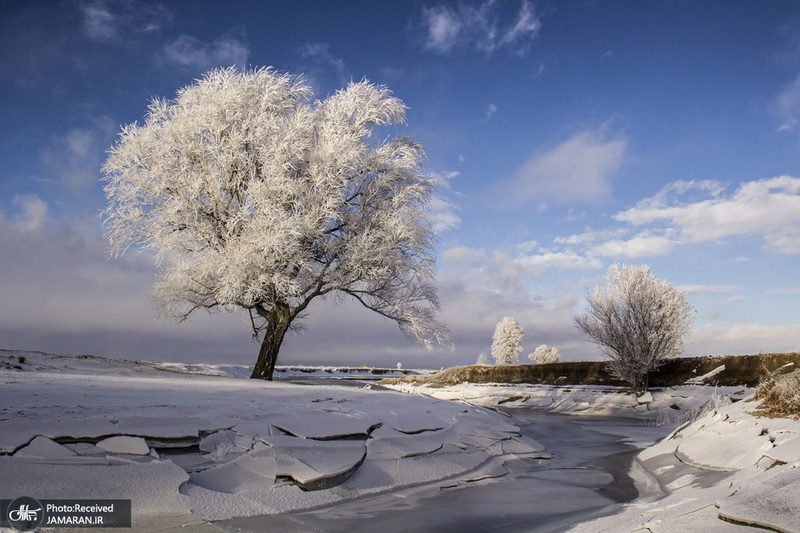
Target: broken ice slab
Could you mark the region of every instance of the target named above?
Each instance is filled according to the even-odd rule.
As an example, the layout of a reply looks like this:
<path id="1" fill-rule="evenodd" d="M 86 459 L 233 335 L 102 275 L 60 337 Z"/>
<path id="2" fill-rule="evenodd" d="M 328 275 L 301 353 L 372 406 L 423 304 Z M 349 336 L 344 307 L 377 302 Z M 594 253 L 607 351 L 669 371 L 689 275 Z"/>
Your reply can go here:
<path id="1" fill-rule="evenodd" d="M 199 445 L 199 449 L 204 452 L 213 452 L 217 450 L 221 447 L 233 447 L 234 445 L 233 440 L 235 433 L 229 430 L 220 430 L 201 438 Z"/>
<path id="2" fill-rule="evenodd" d="M 361 441 L 346 440 L 336 441 L 323 441 L 284 436 L 261 437 L 261 440 L 277 450 L 275 476 L 292 478 L 303 490 L 318 490 L 332 487 L 342 483 L 352 475 L 364 461 L 367 452 L 366 445 Z"/>
<path id="3" fill-rule="evenodd" d="M 18 457 L 57 458 L 72 457 L 77 455 L 75 452 L 61 445 L 46 437 L 41 436 L 37 436 L 27 445 L 17 451 L 13 456 Z"/>
<path id="4" fill-rule="evenodd" d="M 487 448 L 487 453 L 494 455 L 506 455 L 511 454 L 528 457 L 543 458 L 549 458 L 553 455 L 546 451 L 544 447 L 536 441 L 526 437 L 523 436 L 519 437 L 512 437 L 499 441 Z"/>
<path id="5" fill-rule="evenodd" d="M 753 421 L 732 422 L 714 416 L 706 425 L 705 431 L 686 434 L 675 451 L 676 457 L 684 463 L 704 470 L 728 472 L 736 471 L 755 465 L 764 454 L 774 446 L 761 425 Z"/>
<path id="6" fill-rule="evenodd" d="M 271 425 L 292 436 L 320 440 L 330 440 L 351 437 L 367 437 L 372 430 L 380 426 L 382 422 L 376 418 L 351 411 L 347 413 L 343 413 L 327 411 L 311 411 L 296 415 L 278 415 L 270 417 L 269 421 Z"/>
<path id="7" fill-rule="evenodd" d="M 783 468 L 773 474 L 763 476 L 744 486 L 732 496 L 722 499 L 717 502 L 720 517 L 727 521 L 735 523 L 755 526 L 776 531 L 800 531 L 800 515 L 797 511 L 797 506 L 800 499 L 800 470 L 793 468 Z"/>
<path id="8" fill-rule="evenodd" d="M 97 447 L 101 448 L 112 454 L 116 454 L 139 455 L 141 456 L 150 454 L 150 449 L 146 442 L 142 437 L 122 436 L 114 436 L 102 440 L 97 443 Z"/>
<path id="9" fill-rule="evenodd" d="M 399 459 L 434 453 L 442 448 L 445 442 L 445 435 L 441 432 L 431 434 L 427 433 L 411 436 L 387 437 L 368 441 L 368 451 L 371 460 Z"/>

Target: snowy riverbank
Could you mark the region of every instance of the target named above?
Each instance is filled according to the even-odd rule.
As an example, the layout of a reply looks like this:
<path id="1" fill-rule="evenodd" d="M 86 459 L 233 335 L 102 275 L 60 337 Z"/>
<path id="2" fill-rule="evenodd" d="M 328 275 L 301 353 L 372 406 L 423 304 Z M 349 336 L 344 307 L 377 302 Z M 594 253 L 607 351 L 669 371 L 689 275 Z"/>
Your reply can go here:
<path id="1" fill-rule="evenodd" d="M 375 385 L 319 379 L 314 385 L 241 379 L 239 367 L 212 367 L 208 365 L 172 365 L 4 351 L 0 355 L 0 500 L 28 496 L 39 499 L 78 498 L 132 499 L 134 530 L 224 531 L 226 525 L 207 521 L 290 512 L 356 501 L 358 497 L 421 487 L 424 495 L 447 487 L 478 486 L 496 478 L 514 492 L 513 466 L 521 458 L 541 468 L 529 477 L 583 483 L 572 475 L 609 476 L 574 465 L 563 468 L 568 439 L 549 441 L 492 409 L 608 417 L 606 423 L 592 425 L 591 434 L 619 437 L 632 449 L 644 447 L 629 472 L 640 494 L 634 501 L 605 509 L 601 501 L 591 503 L 610 515 L 574 527 L 580 531 L 684 531 L 698 527 L 714 531 L 743 530 L 724 520 L 757 524 L 781 531 L 800 531 L 794 511 L 800 498 L 800 421 L 758 418 L 752 414 L 751 389 L 689 385 L 656 391 L 640 399 L 607 387 L 506 386 L 465 384 L 443 388 L 397 384 L 394 392 Z M 653 436 L 696 419 L 655 446 Z M 456 491 L 446 498 L 460 506 L 465 493 Z M 531 429 L 543 423 L 533 419 Z"/>
<path id="2" fill-rule="evenodd" d="M 748 401 L 755 390 L 741 387 L 710 387 L 693 384 L 654 391 L 639 399 L 611 388 L 593 386 L 483 385 L 465 384 L 448 387 L 396 385 L 395 389 L 495 408 L 524 406 L 549 412 L 639 418 L 653 423 L 679 426 L 673 433 L 655 445 L 638 441 L 634 431 L 629 435 L 632 443 L 648 446 L 635 457 L 630 473 L 640 494 L 634 501 L 620 506 L 611 515 L 574 526 L 573 530 L 588 533 L 642 531 L 672 533 L 691 531 L 735 531 L 771 529 L 775 531 L 800 532 L 800 421 L 783 418 L 767 418 L 754 415 L 757 403 Z"/>
<path id="3" fill-rule="evenodd" d="M 511 455 L 545 459 L 550 453 L 499 414 L 463 404 L 398 393 L 379 388 L 322 384 L 308 385 L 166 372 L 150 364 L 89 358 L 53 357 L 44 354 L 3 352 L 10 369 L 0 371 L 0 477 L 0 500 L 28 496 L 40 499 L 74 498 L 132 499 L 134 529 L 140 530 L 191 525 L 208 520 L 277 513 L 326 505 L 373 493 L 443 480 L 452 484 L 505 474 L 504 458 Z"/>

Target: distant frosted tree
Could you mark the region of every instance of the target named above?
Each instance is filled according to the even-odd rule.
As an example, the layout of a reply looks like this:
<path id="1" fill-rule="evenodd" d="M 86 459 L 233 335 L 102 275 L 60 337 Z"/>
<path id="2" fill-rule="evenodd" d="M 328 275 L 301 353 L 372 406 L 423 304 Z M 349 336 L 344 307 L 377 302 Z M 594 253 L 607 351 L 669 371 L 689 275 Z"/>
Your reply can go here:
<path id="1" fill-rule="evenodd" d="M 548 346 L 543 344 L 537 347 L 535 351 L 529 355 L 529 359 L 533 360 L 540 364 L 549 364 L 558 362 L 561 356 L 557 348 Z"/>
<path id="2" fill-rule="evenodd" d="M 476 364 L 479 365 L 488 365 L 489 363 L 488 359 L 485 353 L 483 353 L 483 352 L 479 354 Z"/>
<path id="3" fill-rule="evenodd" d="M 517 362 L 522 351 L 521 343 L 524 337 L 524 332 L 520 325 L 511 316 L 506 316 L 496 326 L 491 347 L 492 355 L 498 365 L 513 364 Z"/>
<path id="4" fill-rule="evenodd" d="M 197 309 L 247 311 L 254 336 L 262 344 L 251 377 L 271 379 L 283 339 L 315 298 L 350 296 L 367 308 L 396 322 L 404 333 L 428 346 L 447 339 L 447 329 L 435 318 L 438 307 L 433 250 L 434 236 L 425 216 L 435 182 L 422 176 L 423 147 L 406 136 L 381 141 L 370 139 L 373 127 L 403 123 L 406 108 L 387 88 L 364 81 L 352 84 L 322 101 L 309 103 L 311 91 L 303 81 L 267 68 L 244 72 L 230 68 L 211 71 L 198 81 L 180 90 L 173 101 L 153 99 L 143 124 L 125 125 L 103 168 L 109 205 L 104 214 L 106 237 L 115 255 L 132 245 L 153 250 L 162 269 L 153 294 L 162 311 L 182 321 Z"/>
<path id="5" fill-rule="evenodd" d="M 587 298 L 589 309 L 583 314 L 575 318 L 576 324 L 600 349 L 609 360 L 608 367 L 611 374 L 630 383 L 637 392 L 646 391 L 648 374 L 656 369 L 668 358 L 677 356 L 683 351 L 684 339 L 691 331 L 694 319 L 694 309 L 683 293 L 666 281 L 657 279 L 646 265 L 637 266 L 613 264 L 608 270 L 605 287 L 595 287 Z"/>

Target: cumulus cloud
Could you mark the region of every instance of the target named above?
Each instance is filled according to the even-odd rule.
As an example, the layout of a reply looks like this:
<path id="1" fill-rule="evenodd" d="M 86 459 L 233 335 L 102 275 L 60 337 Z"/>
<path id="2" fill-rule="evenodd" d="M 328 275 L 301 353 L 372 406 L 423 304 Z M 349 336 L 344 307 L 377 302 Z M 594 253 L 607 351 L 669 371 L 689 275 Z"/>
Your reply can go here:
<path id="1" fill-rule="evenodd" d="M 542 25 L 540 20 L 536 15 L 534 7 L 528 1 L 523 1 L 519 10 L 510 22 L 500 20 L 499 10 L 500 4 L 492 0 L 487 0 L 477 6 L 461 4 L 456 8 L 445 5 L 439 5 L 432 7 L 423 7 L 423 25 L 426 33 L 425 48 L 436 53 L 445 54 L 457 48 L 465 48 L 470 47 L 490 55 L 501 48 L 509 48 L 521 55 L 525 54 L 537 36 Z"/>
<path id="2" fill-rule="evenodd" d="M 517 179 L 514 189 L 518 200 L 553 200 L 559 203 L 576 202 L 591 202 L 607 197 L 611 192 L 611 179 L 622 163 L 627 149 L 627 141 L 621 138 L 607 139 L 601 130 L 588 130 L 576 134 L 548 151 L 536 151 L 517 171 Z"/>
<path id="3" fill-rule="evenodd" d="M 678 182 L 667 187 L 654 197 L 643 200 L 633 207 L 615 215 L 614 219 L 636 226 L 660 226 L 663 231 L 675 231 L 678 239 L 685 242 L 707 242 L 734 236 L 753 235 L 762 236 L 767 250 L 787 254 L 800 254 L 800 178 L 782 176 L 768 179 L 744 182 L 731 194 L 725 194 L 724 189 L 715 182 Z M 689 192 L 698 193 L 705 197 L 688 201 L 682 200 L 681 195 Z"/>
<path id="4" fill-rule="evenodd" d="M 641 234 L 627 240 L 612 239 L 604 242 L 594 247 L 593 252 L 598 255 L 604 257 L 609 257 L 617 259 L 631 259 L 657 255 L 661 255 L 671 252 L 675 246 L 675 242 L 668 237 L 646 234 Z"/>
<path id="5" fill-rule="evenodd" d="M 249 54 L 249 48 L 247 44 L 230 36 L 223 36 L 210 43 L 201 40 L 189 35 L 182 35 L 165 46 L 163 52 L 163 60 L 169 64 L 203 71 L 218 67 L 236 66 L 241 67 L 246 66 Z"/>

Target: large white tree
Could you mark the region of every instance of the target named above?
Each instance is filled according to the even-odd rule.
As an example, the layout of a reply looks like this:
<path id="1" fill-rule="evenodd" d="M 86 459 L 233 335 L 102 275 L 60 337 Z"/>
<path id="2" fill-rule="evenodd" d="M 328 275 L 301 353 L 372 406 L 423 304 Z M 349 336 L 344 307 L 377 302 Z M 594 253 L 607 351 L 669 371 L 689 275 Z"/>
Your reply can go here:
<path id="1" fill-rule="evenodd" d="M 513 317 L 506 316 L 496 325 L 491 348 L 492 355 L 498 365 L 502 365 L 513 364 L 517 362 L 522 351 L 521 343 L 524 337 L 523 329 Z"/>
<path id="2" fill-rule="evenodd" d="M 115 255 L 133 245 L 152 250 L 162 268 L 153 296 L 162 311 L 182 321 L 197 309 L 245 309 L 261 349 L 251 377 L 271 379 L 284 336 L 315 298 L 335 295 L 335 300 L 350 296 L 366 307 L 396 322 L 404 333 L 428 346 L 447 340 L 447 328 L 435 318 L 439 303 L 433 280 L 435 273 L 434 236 L 425 215 L 435 184 L 421 174 L 424 148 L 406 136 L 376 141 L 370 137 L 374 127 L 404 123 L 406 106 L 386 88 L 364 81 L 352 84 L 322 101 L 310 102 L 311 90 L 302 80 L 269 68 L 243 71 L 230 68 L 211 71 L 194 83 L 181 89 L 174 100 L 153 99 L 143 123 L 124 126 L 103 167 L 108 206 L 104 214 L 106 237 Z"/>
<path id="3" fill-rule="evenodd" d="M 658 368 L 667 358 L 674 357 L 682 353 L 685 339 L 691 331 L 694 320 L 694 309 L 684 294 L 668 282 L 655 277 L 648 266 L 612 264 L 606 275 L 606 285 L 594 287 L 587 298 L 589 310 L 575 318 L 576 324 L 600 349 L 609 360 L 608 368 L 613 375 L 630 383 L 637 392 L 647 389 L 648 374 Z"/>

